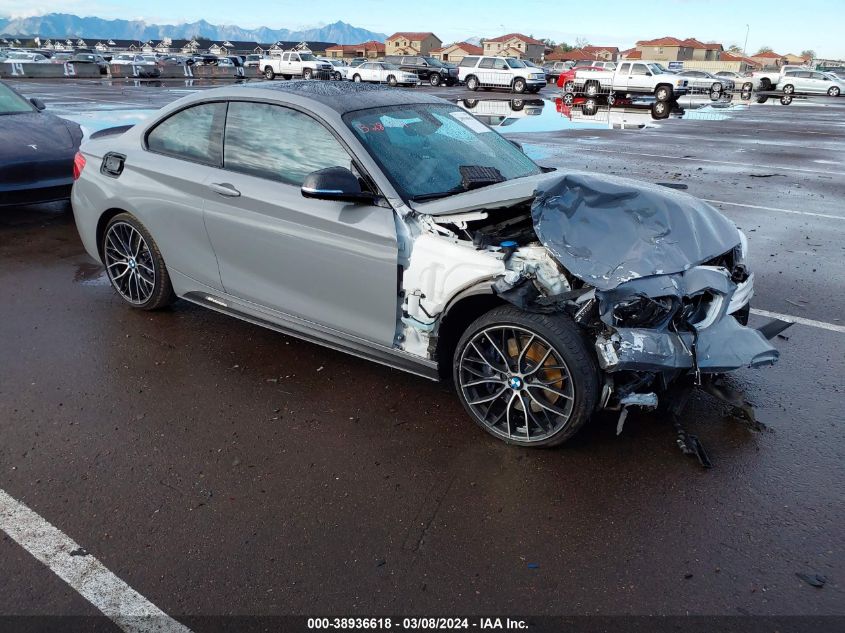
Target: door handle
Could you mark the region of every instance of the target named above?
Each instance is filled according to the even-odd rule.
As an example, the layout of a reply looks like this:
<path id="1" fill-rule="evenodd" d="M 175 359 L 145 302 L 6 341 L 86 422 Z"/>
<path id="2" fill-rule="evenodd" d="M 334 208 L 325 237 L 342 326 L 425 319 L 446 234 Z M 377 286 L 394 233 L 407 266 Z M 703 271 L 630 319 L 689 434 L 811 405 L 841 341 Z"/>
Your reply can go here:
<path id="1" fill-rule="evenodd" d="M 228 197 L 238 197 L 241 195 L 240 191 L 235 188 L 232 184 L 228 183 L 210 183 L 209 186 L 211 189 L 220 195 Z"/>

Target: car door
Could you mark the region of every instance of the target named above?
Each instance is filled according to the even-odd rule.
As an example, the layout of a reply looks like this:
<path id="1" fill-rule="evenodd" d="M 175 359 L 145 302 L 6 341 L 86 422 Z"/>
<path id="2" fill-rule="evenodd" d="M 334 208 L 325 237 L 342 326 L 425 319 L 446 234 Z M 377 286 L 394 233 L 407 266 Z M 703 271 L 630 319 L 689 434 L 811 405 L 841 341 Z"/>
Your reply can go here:
<path id="1" fill-rule="evenodd" d="M 613 84 L 613 89 L 625 91 L 628 87 L 629 78 L 631 73 L 631 63 L 626 62 L 621 64 L 621 65 L 614 75 Z"/>
<path id="2" fill-rule="evenodd" d="M 205 221 L 217 258 L 225 292 L 250 303 L 382 345 L 393 346 L 396 322 L 398 249 L 393 211 L 386 207 L 304 198 L 300 189 L 304 177 L 314 170 L 338 165 L 350 168 L 355 164 L 347 150 L 321 122 L 300 111 L 283 106 L 235 100 L 229 104 L 225 130 L 224 169 L 205 181 L 206 186 L 217 194 L 206 200 Z"/>
<path id="3" fill-rule="evenodd" d="M 830 79 L 820 72 L 811 72 L 808 81 L 812 92 L 821 94 L 826 93 L 829 88 L 833 86 L 833 84 Z"/>
<path id="4" fill-rule="evenodd" d="M 651 73 L 646 65 L 642 63 L 632 63 L 631 70 L 628 76 L 628 84 L 627 89 L 636 92 L 651 92 L 652 81 L 651 80 Z"/>
<path id="5" fill-rule="evenodd" d="M 145 136 L 144 149 L 128 157 L 127 166 L 120 178 L 127 192 L 131 192 L 130 208 L 142 210 L 144 214 L 140 218 L 155 239 L 171 272 L 177 272 L 212 289 L 222 289 L 217 261 L 210 243 L 203 218 L 203 200 L 208 196 L 204 181 L 218 172 L 222 161 L 222 138 L 226 107 L 225 102 L 218 101 L 192 105 L 175 113 L 153 127 Z"/>
<path id="6" fill-rule="evenodd" d="M 508 65 L 504 59 L 499 58 L 495 58 L 493 66 L 494 74 L 494 83 L 498 86 L 510 86 L 511 83 L 515 75 L 515 73 Z"/>

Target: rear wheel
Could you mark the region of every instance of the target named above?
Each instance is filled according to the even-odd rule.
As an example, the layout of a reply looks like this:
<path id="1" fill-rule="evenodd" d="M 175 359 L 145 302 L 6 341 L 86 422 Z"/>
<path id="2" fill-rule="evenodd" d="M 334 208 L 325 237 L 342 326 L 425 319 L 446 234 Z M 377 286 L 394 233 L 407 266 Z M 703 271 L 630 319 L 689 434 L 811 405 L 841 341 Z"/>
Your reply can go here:
<path id="1" fill-rule="evenodd" d="M 747 92 L 751 92 L 753 88 L 753 83 L 751 82 L 745 82 L 742 87 L 742 91 L 743 93 Z"/>
<path id="2" fill-rule="evenodd" d="M 719 82 L 714 82 L 711 86 L 711 93 L 718 93 L 722 92 L 723 88 L 723 85 Z"/>
<path id="3" fill-rule="evenodd" d="M 513 89 L 517 94 L 521 94 L 525 92 L 526 88 L 526 83 L 524 79 L 520 78 L 516 78 L 513 83 Z"/>
<path id="4" fill-rule="evenodd" d="M 388 85 L 392 86 L 396 86 L 397 84 L 397 80 L 395 76 L 391 75 L 387 76 L 387 81 Z"/>
<path id="5" fill-rule="evenodd" d="M 479 82 L 476 76 L 469 76 L 466 80 L 466 86 L 468 90 L 473 91 L 477 91 L 479 87 Z"/>
<path id="6" fill-rule="evenodd" d="M 272 67 L 268 66 L 264 68 L 264 77 L 268 80 L 273 80 L 275 77 L 275 73 Z"/>
<path id="7" fill-rule="evenodd" d="M 362 80 L 361 76 L 359 74 L 355 74 L 353 77 L 353 82 L 360 83 Z"/>
<path id="8" fill-rule="evenodd" d="M 123 300 L 133 307 L 146 310 L 154 310 L 171 304 L 176 298 L 162 255 L 150 234 L 140 221 L 129 213 L 120 213 L 111 219 L 107 225 L 102 239 L 101 250 L 107 273 L 112 286 Z"/>
<path id="9" fill-rule="evenodd" d="M 476 423 L 493 436 L 508 443 L 524 446 L 546 447 L 561 444 L 574 435 L 590 417 L 596 406 L 598 387 L 598 372 L 593 354 L 575 324 L 566 316 L 528 313 L 507 306 L 494 309 L 473 322 L 461 338 L 454 356 L 453 377 L 462 404 Z"/>
<path id="10" fill-rule="evenodd" d="M 435 87 L 439 86 L 441 82 L 441 78 L 439 73 L 432 73 L 429 77 L 429 82 L 431 86 Z"/>

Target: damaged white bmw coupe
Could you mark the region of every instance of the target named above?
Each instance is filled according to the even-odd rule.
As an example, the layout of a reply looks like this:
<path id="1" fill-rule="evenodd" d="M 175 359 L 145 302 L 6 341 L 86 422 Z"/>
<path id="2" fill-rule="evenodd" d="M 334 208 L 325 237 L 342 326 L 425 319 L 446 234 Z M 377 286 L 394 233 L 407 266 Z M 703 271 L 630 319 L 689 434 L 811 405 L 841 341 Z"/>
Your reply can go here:
<path id="1" fill-rule="evenodd" d="M 173 103 L 144 125 L 100 133 L 84 144 L 76 159 L 72 202 L 77 226 L 88 253 L 102 263 L 116 292 L 131 306 L 148 310 L 163 307 L 179 297 L 236 317 L 430 378 L 452 381 L 467 412 L 485 430 L 508 443 L 549 447 L 567 441 L 598 409 L 656 405 L 661 393 L 678 381 L 776 362 L 778 355 L 763 331 L 746 327 L 754 280 L 746 265 L 747 240 L 734 224 L 706 203 L 672 189 L 593 174 L 566 173 L 538 166 L 516 146 L 452 103 L 428 95 L 375 86 L 322 82 L 269 82 L 202 91 Z"/>

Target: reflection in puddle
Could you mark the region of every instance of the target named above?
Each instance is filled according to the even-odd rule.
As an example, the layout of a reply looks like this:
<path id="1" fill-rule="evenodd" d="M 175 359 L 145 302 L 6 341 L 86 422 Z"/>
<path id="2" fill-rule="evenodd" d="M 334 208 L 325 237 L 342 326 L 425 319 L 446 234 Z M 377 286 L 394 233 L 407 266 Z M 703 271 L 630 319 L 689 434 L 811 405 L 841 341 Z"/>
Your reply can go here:
<path id="1" fill-rule="evenodd" d="M 652 126 L 658 121 L 673 118 L 704 120 L 722 120 L 730 118 L 732 112 L 745 109 L 746 105 L 733 104 L 730 98 L 711 99 L 708 95 L 696 95 L 688 96 L 674 104 L 656 101 L 653 97 L 617 98 L 588 98 L 569 94 L 550 98 L 490 99 L 465 99 L 457 101 L 457 105 L 470 112 L 480 120 L 504 134 L 547 132 L 581 129 L 640 129 Z"/>
<path id="2" fill-rule="evenodd" d="M 101 265 L 91 262 L 82 262 L 77 265 L 77 269 L 74 275 L 74 282 L 80 283 L 84 285 L 108 285 L 109 281 L 105 273 L 105 269 Z"/>

